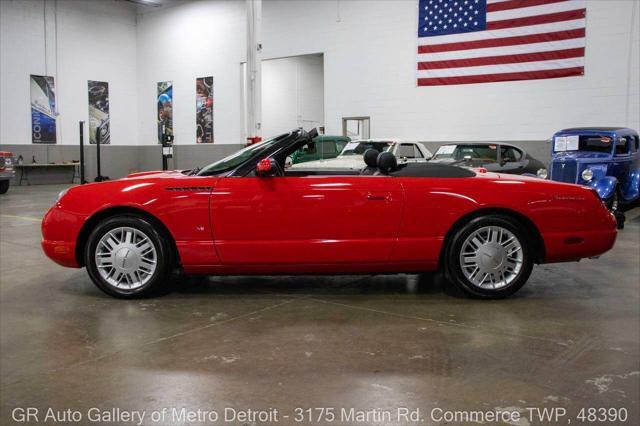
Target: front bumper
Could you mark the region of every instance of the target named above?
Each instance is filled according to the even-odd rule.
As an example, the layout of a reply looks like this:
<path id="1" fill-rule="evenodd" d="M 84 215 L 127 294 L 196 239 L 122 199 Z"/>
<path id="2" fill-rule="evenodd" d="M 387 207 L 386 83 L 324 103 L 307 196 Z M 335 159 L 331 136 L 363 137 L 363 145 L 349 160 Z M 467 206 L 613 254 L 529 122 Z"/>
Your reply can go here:
<path id="1" fill-rule="evenodd" d="M 66 267 L 70 267 L 79 268 L 75 255 L 75 242 L 42 240 L 41 245 L 46 255 L 55 262 Z"/>
<path id="2" fill-rule="evenodd" d="M 56 204 L 46 213 L 42 221 L 41 229 L 43 238 L 41 243 L 44 253 L 55 262 L 63 266 L 77 268 L 81 267 L 76 258 L 76 242 L 82 225 L 86 219 L 86 217 L 69 212 L 62 209 Z"/>

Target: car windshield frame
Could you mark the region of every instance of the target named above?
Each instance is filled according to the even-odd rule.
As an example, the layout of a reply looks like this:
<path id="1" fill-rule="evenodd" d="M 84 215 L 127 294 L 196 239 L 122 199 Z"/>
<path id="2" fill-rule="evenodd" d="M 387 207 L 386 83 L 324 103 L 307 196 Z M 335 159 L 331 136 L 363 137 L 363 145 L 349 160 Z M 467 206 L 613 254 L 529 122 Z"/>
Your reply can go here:
<path id="1" fill-rule="evenodd" d="M 494 162 L 499 162 L 499 150 L 500 144 L 496 143 L 495 144 L 491 143 L 481 144 L 483 143 L 465 143 L 463 144 L 445 144 L 439 147 L 438 149 L 431 159 L 436 161 L 439 160 L 451 160 L 457 162 L 464 161 L 466 158 L 455 158 L 459 153 L 461 149 L 470 148 L 486 148 L 495 151 L 496 156 L 495 160 L 491 158 L 483 157 L 471 157 L 471 159 L 490 160 Z M 438 152 L 444 147 L 455 147 L 450 152 L 442 153 Z"/>
<path id="2" fill-rule="evenodd" d="M 204 167 L 198 171 L 197 176 L 209 176 L 222 174 L 231 171 L 252 160 L 258 157 L 277 144 L 291 136 L 292 132 L 276 136 L 272 138 L 259 143 L 248 146 Z"/>
<path id="3" fill-rule="evenodd" d="M 394 143 L 393 141 L 366 141 L 352 141 L 347 143 L 338 157 L 355 156 L 362 156 L 366 150 L 372 148 L 377 150 L 380 152 L 387 152 L 393 147 Z M 361 152 L 358 152 L 359 148 L 361 144 L 372 145 Z M 387 148 L 383 151 L 381 151 L 374 146 L 379 144 L 380 145 L 386 144 Z M 351 144 L 358 144 L 352 149 L 348 149 Z"/>
<path id="4" fill-rule="evenodd" d="M 567 135 L 559 134 L 554 136 L 552 143 L 553 154 L 572 153 L 583 152 L 596 153 L 610 155 L 614 155 L 615 147 L 617 143 L 617 138 L 611 135 L 592 133 L 593 134 Z M 574 137 L 578 136 L 578 149 L 571 149 L 557 150 L 556 139 L 557 137 L 564 138 Z M 589 149 L 595 146 L 590 147 L 589 143 L 591 139 L 598 140 L 602 141 L 602 145 L 605 149 Z M 608 143 L 601 140 L 606 139 L 604 138 L 608 139 Z M 565 148 L 569 147 L 567 142 Z"/>

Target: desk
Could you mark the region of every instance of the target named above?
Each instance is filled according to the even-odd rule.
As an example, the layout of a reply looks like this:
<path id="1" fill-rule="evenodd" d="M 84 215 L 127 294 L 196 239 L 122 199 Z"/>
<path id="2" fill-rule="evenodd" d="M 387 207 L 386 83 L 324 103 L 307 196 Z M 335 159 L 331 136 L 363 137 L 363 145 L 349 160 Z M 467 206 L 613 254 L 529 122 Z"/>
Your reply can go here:
<path id="1" fill-rule="evenodd" d="M 29 172 L 35 169 L 45 170 L 49 170 L 55 168 L 71 168 L 73 171 L 71 182 L 72 184 L 74 182 L 75 178 L 79 176 L 76 171 L 80 163 L 67 163 L 45 164 L 35 163 L 33 164 L 14 164 L 14 168 L 20 171 L 19 185 L 22 185 L 23 178 L 25 181 L 26 179 L 27 185 L 30 185 L 29 178 L 28 179 Z"/>

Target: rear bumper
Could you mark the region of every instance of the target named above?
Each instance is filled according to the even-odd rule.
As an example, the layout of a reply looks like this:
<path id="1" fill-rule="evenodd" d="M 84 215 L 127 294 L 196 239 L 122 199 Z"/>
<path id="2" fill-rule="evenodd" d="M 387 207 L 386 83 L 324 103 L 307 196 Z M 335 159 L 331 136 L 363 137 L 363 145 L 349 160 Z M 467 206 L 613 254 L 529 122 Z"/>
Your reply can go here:
<path id="1" fill-rule="evenodd" d="M 41 245 L 46 255 L 55 262 L 66 267 L 70 267 L 79 268 L 75 255 L 75 242 L 42 240 Z"/>
<path id="2" fill-rule="evenodd" d="M 615 224 L 613 228 L 601 231 L 596 231 L 573 233 L 556 233 L 543 235 L 545 246 L 545 263 L 575 261 L 584 258 L 596 257 L 610 250 L 614 245 L 617 235 Z"/>

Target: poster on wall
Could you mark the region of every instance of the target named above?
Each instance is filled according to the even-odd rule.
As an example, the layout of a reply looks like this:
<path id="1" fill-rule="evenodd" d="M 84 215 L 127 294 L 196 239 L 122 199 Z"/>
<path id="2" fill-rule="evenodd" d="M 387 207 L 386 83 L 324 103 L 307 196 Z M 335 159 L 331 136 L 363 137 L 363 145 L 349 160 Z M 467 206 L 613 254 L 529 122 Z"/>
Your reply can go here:
<path id="1" fill-rule="evenodd" d="M 172 113 L 173 93 L 173 81 L 157 82 L 157 113 L 158 135 L 158 143 L 162 144 L 162 139 L 163 133 L 169 136 L 173 136 L 173 117 Z"/>
<path id="2" fill-rule="evenodd" d="M 89 140 L 90 144 L 96 144 L 98 141 L 102 144 L 110 144 L 110 128 L 109 105 L 109 88 L 107 82 L 95 81 L 88 80 L 88 87 L 89 111 Z"/>
<path id="3" fill-rule="evenodd" d="M 56 144 L 56 103 L 54 77 L 48 76 L 30 75 L 31 118 L 32 143 L 37 144 Z"/>
<path id="4" fill-rule="evenodd" d="M 196 143 L 214 143 L 213 118 L 213 76 L 196 78 Z"/>

